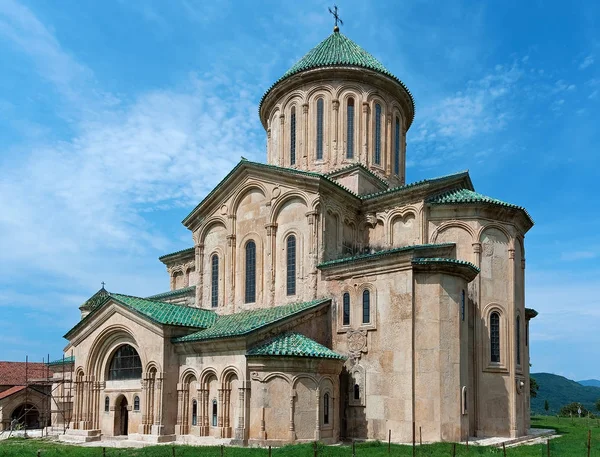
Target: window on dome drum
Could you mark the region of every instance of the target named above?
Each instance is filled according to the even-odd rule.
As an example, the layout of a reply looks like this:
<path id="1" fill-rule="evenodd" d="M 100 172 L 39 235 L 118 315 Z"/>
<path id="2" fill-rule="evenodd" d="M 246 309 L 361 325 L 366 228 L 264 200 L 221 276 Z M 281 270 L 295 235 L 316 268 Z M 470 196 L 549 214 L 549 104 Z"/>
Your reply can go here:
<path id="1" fill-rule="evenodd" d="M 256 301 L 256 245 L 254 241 L 248 241 L 245 250 L 246 257 L 245 262 L 245 303 L 252 303 Z"/>
<path id="2" fill-rule="evenodd" d="M 105 397 L 104 406 L 104 410 L 105 412 L 109 412 L 110 406 L 110 400 L 108 396 Z"/>
<path id="3" fill-rule="evenodd" d="M 109 373 L 108 380 L 119 380 L 140 379 L 142 374 L 142 367 L 140 358 L 136 350 L 130 345 L 126 344 L 119 347 L 113 356 L 109 366 Z"/>
<path id="4" fill-rule="evenodd" d="M 347 144 L 346 159 L 353 159 L 354 153 L 354 99 L 349 97 L 347 104 Z"/>
<path id="5" fill-rule="evenodd" d="M 376 103 L 375 110 L 375 126 L 374 131 L 375 139 L 374 158 L 374 162 L 377 166 L 381 164 L 381 105 Z"/>
<path id="6" fill-rule="evenodd" d="M 324 421 L 323 419 L 324 424 L 329 424 L 329 394 L 325 392 L 324 399 L 323 409 L 324 413 Z"/>
<path id="7" fill-rule="evenodd" d="M 394 174 L 399 175 L 400 173 L 400 121 L 398 117 L 396 117 L 395 122 L 395 138 L 394 147 L 395 145 L 394 154 Z"/>
<path id="8" fill-rule="evenodd" d="M 218 307 L 219 289 L 219 258 L 217 254 L 214 254 L 211 259 L 211 307 L 215 308 Z"/>
<path id="9" fill-rule="evenodd" d="M 286 249 L 287 253 L 287 295 L 295 295 L 296 291 L 296 239 L 294 235 L 290 235 L 287 239 L 287 245 Z"/>
<path id="10" fill-rule="evenodd" d="M 197 401 L 195 400 L 193 400 L 192 405 L 192 426 L 196 426 L 197 424 Z"/>
<path id="11" fill-rule="evenodd" d="M 317 114 L 316 137 L 316 160 L 323 160 L 323 120 L 324 102 L 322 98 L 317 100 Z"/>
<path id="12" fill-rule="evenodd" d="M 354 399 L 356 400 L 360 400 L 360 386 L 358 384 L 354 384 Z"/>
<path id="13" fill-rule="evenodd" d="M 496 363 L 500 363 L 500 316 L 498 312 L 492 312 L 490 316 L 490 340 L 491 358 L 491 362 Z"/>
<path id="14" fill-rule="evenodd" d="M 350 325 L 350 297 L 349 293 L 344 293 L 343 296 L 343 325 Z"/>
<path id="15" fill-rule="evenodd" d="M 363 324 L 371 323 L 370 322 L 370 291 L 368 290 L 364 290 L 363 293 L 363 298 L 362 305 L 363 315 L 362 320 Z"/>
<path id="16" fill-rule="evenodd" d="M 217 426 L 217 400 L 214 399 L 212 402 L 212 426 Z"/>
<path id="17" fill-rule="evenodd" d="M 465 296 L 465 292 L 463 289 L 461 292 L 461 320 L 464 321 L 465 321 L 466 304 L 465 303 L 466 299 Z"/>
<path id="18" fill-rule="evenodd" d="M 517 365 L 521 365 L 521 342 L 520 338 L 521 334 L 521 327 L 520 316 L 517 316 L 516 321 L 516 361 Z"/>
<path id="19" fill-rule="evenodd" d="M 140 400 L 139 396 L 135 396 L 134 399 L 134 403 L 133 410 L 135 411 L 139 411 L 140 409 Z"/>
<path id="20" fill-rule="evenodd" d="M 290 165 L 295 165 L 296 161 L 296 111 L 294 106 L 291 110 L 290 123 Z"/>

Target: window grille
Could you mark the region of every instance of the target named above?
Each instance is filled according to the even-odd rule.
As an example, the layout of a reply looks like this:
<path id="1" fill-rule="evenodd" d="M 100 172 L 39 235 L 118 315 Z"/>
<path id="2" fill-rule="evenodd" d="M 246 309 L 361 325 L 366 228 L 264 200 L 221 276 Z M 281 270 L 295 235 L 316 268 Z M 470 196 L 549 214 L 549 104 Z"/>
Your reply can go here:
<path id="1" fill-rule="evenodd" d="M 197 401 L 195 400 L 193 400 L 192 405 L 192 425 L 195 426 L 197 425 Z"/>
<path id="2" fill-rule="evenodd" d="M 363 293 L 363 304 L 362 302 L 363 315 L 362 320 L 363 324 L 371 323 L 370 322 L 370 291 L 368 290 L 364 290 Z"/>
<path id="3" fill-rule="evenodd" d="M 139 396 L 135 396 L 134 399 L 134 408 L 133 406 L 134 411 L 139 411 L 140 409 L 140 400 Z"/>
<path id="4" fill-rule="evenodd" d="M 400 152 L 401 148 L 400 141 L 400 122 L 398 117 L 396 117 L 395 122 L 395 144 L 394 142 L 395 147 L 394 154 L 394 173 L 399 176 L 400 173 Z"/>
<path id="5" fill-rule="evenodd" d="M 465 292 L 466 291 L 462 290 L 461 295 L 461 320 L 465 322 L 466 305 L 465 301 L 466 302 Z"/>
<path id="6" fill-rule="evenodd" d="M 324 405 L 323 409 L 324 413 L 324 424 L 329 424 L 329 394 L 327 393 L 325 393 L 324 398 Z"/>
<path id="7" fill-rule="evenodd" d="M 350 297 L 349 293 L 344 293 L 343 298 L 343 325 L 350 325 Z"/>
<path id="8" fill-rule="evenodd" d="M 212 426 L 217 426 L 217 402 L 218 401 L 214 400 L 212 402 Z"/>
<path id="9" fill-rule="evenodd" d="M 490 316 L 490 332 L 491 354 L 491 362 L 496 363 L 500 363 L 500 317 L 498 312 L 492 312 Z"/>
<path id="10" fill-rule="evenodd" d="M 381 164 L 381 105 L 376 104 L 375 109 L 375 127 L 374 131 L 375 139 L 374 162 L 377 166 Z"/>
<path id="11" fill-rule="evenodd" d="M 521 365 L 521 325 L 520 316 L 517 316 L 516 321 L 516 348 L 517 352 L 516 355 L 517 361 L 517 365 Z"/>
<path id="12" fill-rule="evenodd" d="M 140 358 L 136 350 L 130 345 L 125 344 L 119 347 L 115 353 L 110 363 L 108 380 L 117 380 L 140 379 L 142 374 L 142 367 Z"/>
<path id="13" fill-rule="evenodd" d="M 317 115 L 316 138 L 316 160 L 323 160 L 323 120 L 324 102 L 322 98 L 317 100 Z"/>
<path id="14" fill-rule="evenodd" d="M 214 254 L 211 259 L 211 307 L 215 308 L 218 307 L 219 291 L 219 258 L 217 254 Z"/>
<path id="15" fill-rule="evenodd" d="M 346 155 L 347 159 L 353 159 L 354 153 L 354 99 L 349 97 L 347 104 L 347 151 Z"/>
<path id="16" fill-rule="evenodd" d="M 287 295 L 295 295 L 296 291 L 296 239 L 294 235 L 290 235 L 287 239 Z"/>
<path id="17" fill-rule="evenodd" d="M 105 397 L 104 406 L 104 410 L 105 412 L 109 412 L 110 404 L 110 400 L 108 396 Z"/>
<path id="18" fill-rule="evenodd" d="M 256 245 L 254 241 L 249 241 L 246 245 L 246 250 L 245 293 L 245 303 L 252 303 L 256 301 Z"/>
<path id="19" fill-rule="evenodd" d="M 291 111 L 290 122 L 290 165 L 295 165 L 296 161 L 296 116 L 295 107 L 292 107 Z"/>

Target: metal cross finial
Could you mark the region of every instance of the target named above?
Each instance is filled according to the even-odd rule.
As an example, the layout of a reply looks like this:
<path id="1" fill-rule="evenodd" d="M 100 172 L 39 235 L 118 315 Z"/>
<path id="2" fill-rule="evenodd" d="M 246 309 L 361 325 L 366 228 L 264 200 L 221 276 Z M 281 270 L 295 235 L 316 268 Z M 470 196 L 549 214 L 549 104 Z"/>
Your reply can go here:
<path id="1" fill-rule="evenodd" d="M 338 21 L 340 25 L 343 25 L 343 21 L 341 19 L 338 14 L 338 9 L 337 5 L 335 5 L 334 4 L 333 11 L 331 7 L 328 8 L 329 12 L 334 16 L 335 22 L 334 31 L 339 31 L 338 23 Z"/>
<path id="2" fill-rule="evenodd" d="M 106 288 L 105 287 L 105 282 L 103 281 L 101 282 L 102 286 L 102 289 Z"/>

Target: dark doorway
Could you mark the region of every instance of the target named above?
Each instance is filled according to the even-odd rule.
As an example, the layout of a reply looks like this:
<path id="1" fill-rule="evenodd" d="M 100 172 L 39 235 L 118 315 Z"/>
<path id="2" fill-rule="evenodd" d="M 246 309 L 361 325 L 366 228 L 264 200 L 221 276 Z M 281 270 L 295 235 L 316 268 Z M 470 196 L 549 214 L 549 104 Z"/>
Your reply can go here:
<path id="1" fill-rule="evenodd" d="M 128 404 L 127 399 L 122 395 L 117 401 L 115 405 L 115 435 L 126 436 L 128 435 Z"/>
<path id="2" fill-rule="evenodd" d="M 34 405 L 30 404 L 22 404 L 16 408 L 13 412 L 11 416 L 11 423 L 13 419 L 23 428 L 31 429 L 36 428 L 40 428 L 40 418 L 38 409 Z"/>

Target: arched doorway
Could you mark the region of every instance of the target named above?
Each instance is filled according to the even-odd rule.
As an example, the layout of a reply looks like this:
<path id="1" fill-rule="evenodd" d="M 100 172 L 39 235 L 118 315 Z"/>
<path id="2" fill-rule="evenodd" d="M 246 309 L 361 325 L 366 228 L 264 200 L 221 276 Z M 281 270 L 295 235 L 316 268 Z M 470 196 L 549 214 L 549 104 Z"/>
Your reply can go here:
<path id="1" fill-rule="evenodd" d="M 38 409 L 33 405 L 28 403 L 20 405 L 14 410 L 11 416 L 11 421 L 16 420 L 18 424 L 22 427 L 26 427 L 28 429 L 36 428 L 40 428 L 40 417 Z"/>
<path id="2" fill-rule="evenodd" d="M 114 432 L 115 436 L 128 436 L 128 404 L 127 400 L 124 396 L 120 396 L 117 400 L 115 406 L 115 425 Z"/>

